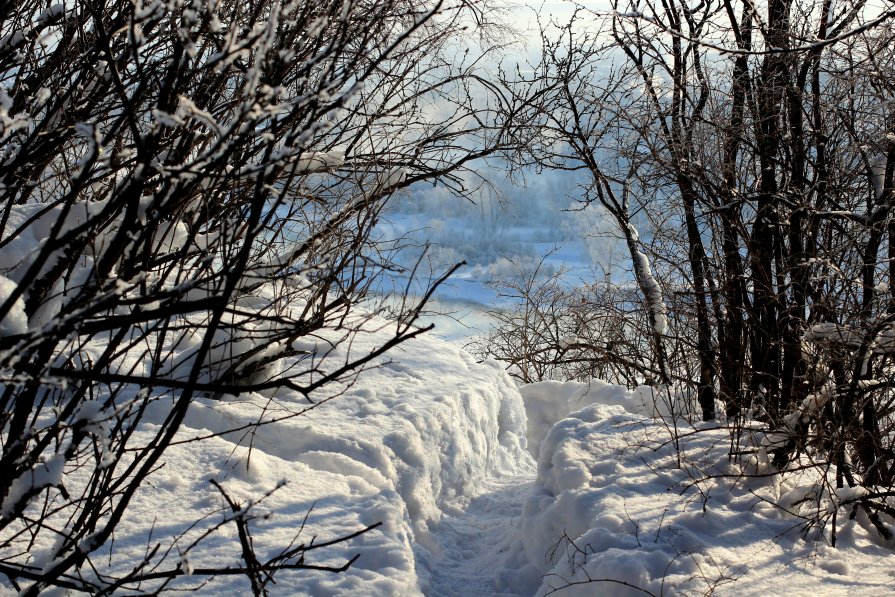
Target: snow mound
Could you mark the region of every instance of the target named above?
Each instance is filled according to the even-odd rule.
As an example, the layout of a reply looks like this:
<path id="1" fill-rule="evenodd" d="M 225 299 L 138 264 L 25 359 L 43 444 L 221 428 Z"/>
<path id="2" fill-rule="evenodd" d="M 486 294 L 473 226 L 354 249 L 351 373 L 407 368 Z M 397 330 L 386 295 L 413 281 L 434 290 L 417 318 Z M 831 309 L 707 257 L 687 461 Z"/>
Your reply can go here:
<path id="1" fill-rule="evenodd" d="M 836 549 L 830 548 L 816 529 L 804 529 L 804 520 L 792 515 L 793 502 L 803 498 L 806 477 L 749 476 L 728 461 L 729 431 L 706 423 L 691 426 L 679 419 L 677 431 L 668 419 L 649 418 L 632 411 L 640 408 L 622 390 L 603 385 L 593 402 L 557 422 L 540 442 L 537 478 L 517 524 L 517 539 L 498 578 L 500 589 L 509 592 L 544 595 L 560 590 L 563 595 L 584 596 L 602 595 L 625 596 L 726 593 L 741 595 L 802 595 L 818 592 L 878 595 L 891 583 L 891 547 L 882 545 L 870 523 L 859 516 L 852 520 L 839 519 Z M 581 392 L 580 383 L 523 389 L 527 405 L 540 405 L 548 387 L 556 389 L 557 402 L 564 406 Z M 775 504 L 790 505 L 788 513 Z"/>
<path id="2" fill-rule="evenodd" d="M 553 426 L 570 413 L 592 404 L 615 405 L 621 406 L 628 412 L 650 416 L 654 413 L 655 393 L 652 388 L 645 386 L 638 387 L 632 392 L 621 386 L 610 384 L 601 380 L 594 379 L 587 382 L 571 382 L 545 381 L 520 386 L 528 419 L 527 435 L 528 447 L 534 458 L 538 457 L 540 444 Z"/>
<path id="3" fill-rule="evenodd" d="M 529 474 L 534 465 L 526 449 L 524 406 L 515 385 L 497 364 L 479 364 L 459 347 L 431 337 L 420 337 L 399 346 L 346 387 L 343 394 L 309 409 L 309 403 L 287 393 L 271 397 L 254 394 L 197 400 L 191 407 L 178 440 L 215 435 L 198 443 L 182 443 L 167 453 L 165 465 L 150 478 L 151 485 L 137 496 L 130 517 L 116 532 L 115 557 L 124 562 L 145 552 L 148 536 L 173 538 L 204 513 L 213 513 L 222 506 L 221 497 L 209 480 L 219 480 L 229 495 L 244 504 L 285 483 L 256 506 L 255 545 L 260 554 L 272 555 L 292 541 L 327 541 L 379 522 L 379 527 L 348 542 L 308 554 L 309 564 L 339 566 L 358 553 L 361 557 L 342 574 L 308 571 L 279 573 L 276 585 L 298 595 L 411 595 L 429 592 L 431 569 L 439 563 L 440 539 L 429 530 L 448 511 L 457 511 L 487 489 L 490 478 L 506 474 Z M 192 557 L 190 566 L 239 565 L 240 550 L 231 524 L 214 533 Z M 203 594 L 233 594 L 247 590 L 246 578 L 218 579 L 202 588 Z M 381 329 L 355 339 L 351 351 L 370 350 L 390 337 L 386 322 L 377 321 Z M 209 520 L 188 532 L 181 545 L 221 518 L 212 514 Z M 255 432 L 233 430 L 260 420 L 266 423 Z M 167 413 L 160 401 L 150 418 L 160 422 Z M 164 505 L 163 520 L 158 505 Z"/>

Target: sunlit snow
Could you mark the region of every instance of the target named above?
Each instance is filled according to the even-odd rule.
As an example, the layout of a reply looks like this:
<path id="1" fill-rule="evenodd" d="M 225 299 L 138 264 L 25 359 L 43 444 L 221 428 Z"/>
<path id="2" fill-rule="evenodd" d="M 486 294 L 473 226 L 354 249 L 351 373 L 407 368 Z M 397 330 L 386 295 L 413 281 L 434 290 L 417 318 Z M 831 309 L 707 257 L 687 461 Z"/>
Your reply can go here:
<path id="1" fill-rule="evenodd" d="M 265 413 L 271 402 L 257 394 L 197 400 L 178 436 L 179 442 L 237 428 L 243 423 L 268 420 L 256 433 L 233 432 L 172 448 L 116 531 L 115 558 L 122 569 L 141 558 L 150 536 L 163 542 L 183 534 L 178 543 L 183 545 L 222 521 L 222 499 L 210 481 L 219 481 L 231 496 L 247 504 L 273 491 L 255 506 L 254 538 L 257 551 L 263 555 L 293 540 L 323 542 L 378 523 L 378 527 L 348 542 L 310 554 L 314 564 L 337 565 L 359 555 L 347 572 L 281 571 L 271 592 L 286 595 L 545 595 L 558 588 L 571 595 L 701 594 L 715 586 L 724 595 L 800 594 L 849 589 L 849 594 L 882 594 L 891 583 L 890 548 L 879 541 L 870 523 L 860 517 L 840 522 L 838 547 L 832 550 L 816 533 L 803 534 L 800 519 L 774 503 L 799 504 L 808 491 L 795 482 L 747 474 L 714 480 L 712 475 L 736 472 L 727 465 L 728 433 L 712 425 L 689 426 L 684 419 L 654 418 L 661 393 L 645 387 L 634 391 L 600 381 L 532 384 L 518 389 L 496 363 L 478 363 L 457 344 L 427 336 L 405 343 L 347 388 L 344 395 L 294 417 L 308 405 L 297 396 L 279 395 L 278 409 Z M 239 565 L 234 528 L 225 524 L 189 555 L 189 567 Z M 246 579 L 234 575 L 202 585 L 202 594 L 233 595 L 247 591 Z M 34 484 L 49 483 L 58 463 L 48 463 L 32 475 Z M 179 577 L 177 587 L 196 587 L 208 579 Z M 50 546 L 35 546 L 32 559 L 39 565 Z M 389 335 L 385 329 L 364 338 L 371 346 Z M 150 417 L 160 423 L 166 412 L 161 402 Z M 87 403 L 82 417 L 93 419 L 100 415 Z M 677 444 L 671 440 L 674 425 L 682 438 Z"/>

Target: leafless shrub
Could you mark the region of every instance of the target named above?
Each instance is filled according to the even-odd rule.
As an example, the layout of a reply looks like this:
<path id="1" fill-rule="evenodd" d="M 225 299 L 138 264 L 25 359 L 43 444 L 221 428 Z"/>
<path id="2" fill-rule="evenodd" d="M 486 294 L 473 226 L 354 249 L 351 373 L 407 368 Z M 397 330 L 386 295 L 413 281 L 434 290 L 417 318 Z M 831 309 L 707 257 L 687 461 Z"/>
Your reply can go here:
<path id="1" fill-rule="evenodd" d="M 41 0 L 17 0 L 0 5 L 0 373 L 4 383 L 0 404 L 0 568 L 28 596 L 52 586 L 103 593 L 114 590 L 162 590 L 178 569 L 156 574 L 154 589 L 146 569 L 160 551 L 150 550 L 144 562 L 133 562 L 133 574 L 108 573 L 92 554 L 108 543 L 138 489 L 161 463 L 194 398 L 256 392 L 281 400 L 319 402 L 339 393 L 372 359 L 425 330 L 413 324 L 438 278 L 418 300 L 406 296 L 389 340 L 371 351 L 354 351 L 352 342 L 371 318 L 358 309 L 379 279 L 398 267 L 371 233 L 388 198 L 420 180 L 439 181 L 462 194 L 464 165 L 510 145 L 503 116 L 475 99 L 489 93 L 455 37 L 470 22 L 486 23 L 491 17 L 485 4 L 474 1 L 173 1 L 89 0 L 49 5 Z M 277 570 L 314 567 L 296 549 L 266 562 L 253 555 L 247 515 L 224 494 L 234 509 L 245 566 L 239 570 L 210 570 L 207 574 L 245 574 L 258 595 Z M 154 403 L 164 404 L 166 415 L 150 439 L 135 434 Z M 36 570 L 28 562 L 30 545 L 53 543 L 47 563 Z"/>
<path id="2" fill-rule="evenodd" d="M 757 8 L 752 2 L 644 4 L 619 0 L 605 13 L 579 5 L 569 23 L 543 22 L 542 57 L 518 87 L 539 89 L 527 106 L 528 126 L 539 133 L 528 157 L 540 167 L 586 173 L 580 200 L 599 205 L 614 219 L 631 261 L 629 278 L 640 294 L 639 320 L 650 322 L 627 338 L 643 350 L 633 361 L 621 354 L 604 363 L 603 341 L 587 348 L 591 361 L 611 370 L 617 381 L 653 369 L 661 386 L 688 385 L 707 421 L 720 417 L 731 421 L 731 458 L 750 450 L 763 451 L 777 473 L 808 466 L 825 475 L 824 491 L 864 510 L 884 537 L 892 535 L 884 521 L 895 512 L 889 495 L 895 485 L 892 343 L 893 332 L 895 147 L 891 11 L 866 12 L 861 2 L 839 9 L 824 1 L 778 0 Z M 546 285 L 511 284 L 523 306 L 501 322 L 496 352 L 520 370 L 537 362 L 523 377 L 535 378 L 564 351 L 565 321 L 581 319 L 570 306 Z M 624 301 L 609 295 L 592 312 L 606 312 Z M 556 368 L 554 374 L 572 377 L 580 373 Z M 518 314 L 536 313 L 541 319 L 526 319 Z M 531 347 L 516 338 L 541 341 Z M 762 430 L 753 444 L 754 425 Z"/>

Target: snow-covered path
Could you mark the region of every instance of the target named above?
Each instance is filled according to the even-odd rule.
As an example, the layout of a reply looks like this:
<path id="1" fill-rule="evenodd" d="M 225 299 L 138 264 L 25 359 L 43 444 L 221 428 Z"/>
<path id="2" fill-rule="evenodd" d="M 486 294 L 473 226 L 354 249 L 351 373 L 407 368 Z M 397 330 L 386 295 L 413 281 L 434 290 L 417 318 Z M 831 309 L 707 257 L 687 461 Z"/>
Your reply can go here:
<path id="1" fill-rule="evenodd" d="M 520 518 L 523 503 L 533 484 L 535 471 L 533 466 L 530 474 L 502 477 L 489 480 L 479 495 L 471 500 L 466 508 L 447 512 L 439 522 L 430 526 L 434 547 L 429 551 L 420 551 L 420 566 L 431 574 L 427 594 L 433 597 L 511 596 L 519 594 L 500 592 L 497 576 L 502 570 L 507 550 L 518 537 L 513 531 Z M 426 571 L 421 571 L 422 578 Z"/>

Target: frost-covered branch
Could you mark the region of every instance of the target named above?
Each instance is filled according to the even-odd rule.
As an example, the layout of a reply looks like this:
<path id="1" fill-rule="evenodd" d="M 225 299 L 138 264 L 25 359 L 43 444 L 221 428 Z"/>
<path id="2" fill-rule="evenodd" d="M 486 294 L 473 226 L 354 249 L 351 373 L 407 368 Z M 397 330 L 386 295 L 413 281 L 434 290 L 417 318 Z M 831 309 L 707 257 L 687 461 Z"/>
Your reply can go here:
<path id="1" fill-rule="evenodd" d="M 162 591 L 185 572 L 153 573 L 172 552 L 161 548 L 139 562 L 119 561 L 111 539 L 132 502 L 158 468 L 196 400 L 248 394 L 270 400 L 272 410 L 296 412 L 339 395 L 376 358 L 427 329 L 415 324 L 438 279 L 419 297 L 401 296 L 398 323 L 383 322 L 371 309 L 370 293 L 397 270 L 392 246 L 374 232 L 388 200 L 417 181 L 442 182 L 462 193 L 456 181 L 473 160 L 509 149 L 507 114 L 488 99 L 497 89 L 480 84 L 480 64 L 463 52 L 466 23 L 489 15 L 487 2 L 440 0 L 424 2 L 169 0 L 94 0 L 53 4 L 23 0 L 0 6 L 0 378 L 0 566 L 25 595 L 54 586 L 101 592 L 142 582 Z M 390 330 L 389 338 L 374 348 L 358 342 L 373 326 Z M 254 590 L 262 587 L 267 563 L 245 561 Z M 275 569 L 342 569 L 322 564 L 282 560 Z M 211 576 L 235 573 L 236 568 L 195 568 Z M 438 100 L 448 117 L 430 110 Z M 39 567 L 26 554 L 41 551 Z"/>

